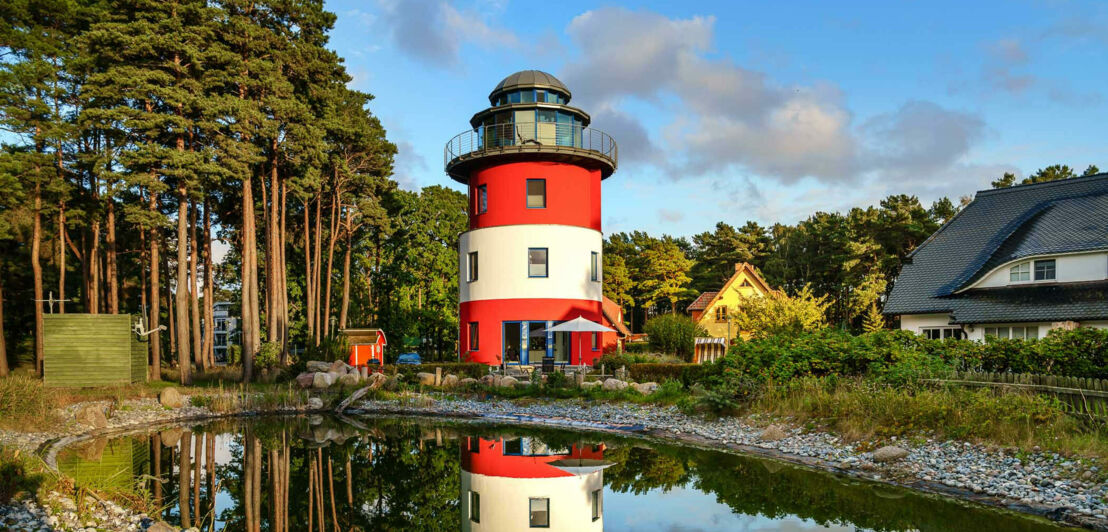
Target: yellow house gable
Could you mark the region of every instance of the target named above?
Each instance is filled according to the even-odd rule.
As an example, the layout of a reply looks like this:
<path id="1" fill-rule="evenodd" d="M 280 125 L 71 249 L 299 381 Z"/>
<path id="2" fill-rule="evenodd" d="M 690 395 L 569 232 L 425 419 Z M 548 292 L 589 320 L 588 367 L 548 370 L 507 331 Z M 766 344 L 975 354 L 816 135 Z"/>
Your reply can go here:
<path id="1" fill-rule="evenodd" d="M 737 263 L 734 274 L 708 303 L 699 318 L 698 324 L 704 328 L 711 337 L 732 339 L 739 333 L 731 322 L 730 317 L 735 309 L 741 305 L 742 297 L 763 296 L 772 290 L 750 263 Z"/>

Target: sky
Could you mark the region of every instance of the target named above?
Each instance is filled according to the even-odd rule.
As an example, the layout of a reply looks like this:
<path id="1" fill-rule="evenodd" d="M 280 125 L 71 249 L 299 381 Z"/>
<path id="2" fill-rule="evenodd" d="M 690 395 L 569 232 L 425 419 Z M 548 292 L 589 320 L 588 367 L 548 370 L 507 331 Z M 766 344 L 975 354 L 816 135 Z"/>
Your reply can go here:
<path id="1" fill-rule="evenodd" d="M 407 190 L 438 184 L 464 190 L 443 172 L 443 147 L 449 139 L 467 129 L 470 116 L 488 106 L 488 94 L 503 77 L 524 69 L 544 70 L 561 79 L 573 93 L 572 104 L 593 115 L 592 126 L 613 136 L 619 145 L 619 170 L 603 184 L 604 233 L 639 230 L 683 237 L 712 229 L 717 222 L 794 223 L 818 211 L 845 211 L 852 207 L 873 205 L 889 194 L 915 194 L 926 206 L 944 195 L 956 201 L 986 187 L 1006 171 L 1023 176 L 1050 164 L 1068 164 L 1079 172 L 1094 163 L 1108 172 L 1105 126 L 1108 113 L 1108 2 L 1029 1 L 827 2 L 659 2 L 625 3 L 399 0 L 326 1 L 337 18 L 330 45 L 345 61 L 352 87 L 375 95 L 371 107 L 398 148 L 395 179 Z"/>

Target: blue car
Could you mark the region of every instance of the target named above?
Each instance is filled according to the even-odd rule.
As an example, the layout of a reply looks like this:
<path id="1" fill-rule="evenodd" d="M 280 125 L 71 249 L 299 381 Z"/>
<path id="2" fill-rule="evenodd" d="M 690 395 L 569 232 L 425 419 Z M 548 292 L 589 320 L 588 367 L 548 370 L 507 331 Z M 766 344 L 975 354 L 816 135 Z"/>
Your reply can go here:
<path id="1" fill-rule="evenodd" d="M 414 352 L 406 353 L 400 354 L 396 362 L 399 366 L 401 364 L 412 365 L 419 365 L 422 363 L 421 358 L 419 354 Z"/>

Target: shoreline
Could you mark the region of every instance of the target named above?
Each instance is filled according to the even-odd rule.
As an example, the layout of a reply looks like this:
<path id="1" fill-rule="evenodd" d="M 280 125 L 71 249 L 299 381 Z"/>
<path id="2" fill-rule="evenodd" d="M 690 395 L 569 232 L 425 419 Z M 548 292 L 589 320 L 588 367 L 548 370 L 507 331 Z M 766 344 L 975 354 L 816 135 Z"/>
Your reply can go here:
<path id="1" fill-rule="evenodd" d="M 349 417 L 386 415 L 453 419 L 515 425 L 534 425 L 592 432 L 618 433 L 661 442 L 758 457 L 1014 512 L 1042 517 L 1061 524 L 1108 532 L 1107 483 L 1090 478 L 1088 482 L 1078 479 L 1084 473 L 1071 461 L 1050 453 L 1033 453 L 1017 457 L 1004 450 L 992 450 L 983 445 L 950 441 L 893 442 L 909 452 L 905 458 L 882 464 L 872 461 L 872 452 L 858 450 L 856 445 L 844 444 L 836 435 L 777 424 L 785 433 L 781 439 L 761 439 L 763 419 L 729 417 L 713 419 L 685 415 L 675 408 L 632 403 L 590 403 L 578 400 L 530 400 L 519 404 L 503 399 L 482 400 L 462 395 L 436 393 L 414 395 L 404 399 L 358 401 L 343 413 Z M 334 410 L 301 408 L 259 411 L 214 412 L 205 407 L 188 406 L 187 396 L 183 408 L 168 410 L 148 398 L 125 402 L 129 409 L 118 411 L 107 428 L 86 430 L 71 423 L 62 431 L 50 433 L 21 433 L 0 430 L 0 444 L 36 453 L 55 472 L 57 452 L 71 445 L 94 438 L 114 437 L 163 427 L 226 418 L 277 415 L 334 414 Z M 66 411 L 71 413 L 90 404 L 104 403 L 94 401 L 67 406 Z M 13 501 L 8 510 L 21 504 Z"/>

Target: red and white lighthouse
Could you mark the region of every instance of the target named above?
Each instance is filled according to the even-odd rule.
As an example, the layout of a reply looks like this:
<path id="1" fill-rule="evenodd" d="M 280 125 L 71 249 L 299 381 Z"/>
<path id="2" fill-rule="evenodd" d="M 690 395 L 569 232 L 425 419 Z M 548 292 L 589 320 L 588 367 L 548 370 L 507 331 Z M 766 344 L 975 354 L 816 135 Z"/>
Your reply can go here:
<path id="1" fill-rule="evenodd" d="M 591 128 L 589 114 L 570 105 L 570 89 L 550 74 L 533 70 L 514 73 L 500 82 L 488 97 L 492 106 L 472 116 L 471 129 L 450 140 L 445 149 L 446 173 L 469 188 L 469 229 L 459 237 L 460 271 L 460 359 L 491 364 L 538 364 L 546 356 L 558 364 L 590 364 L 602 351 L 600 333 L 550 332 L 553 325 L 579 317 L 602 323 L 602 276 L 601 181 L 611 176 L 617 165 L 617 146 L 610 136 Z"/>

